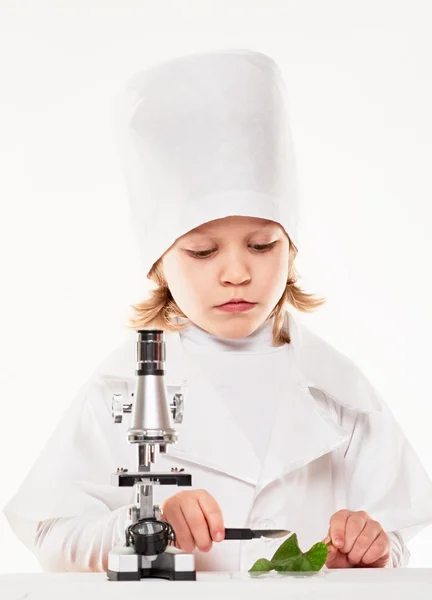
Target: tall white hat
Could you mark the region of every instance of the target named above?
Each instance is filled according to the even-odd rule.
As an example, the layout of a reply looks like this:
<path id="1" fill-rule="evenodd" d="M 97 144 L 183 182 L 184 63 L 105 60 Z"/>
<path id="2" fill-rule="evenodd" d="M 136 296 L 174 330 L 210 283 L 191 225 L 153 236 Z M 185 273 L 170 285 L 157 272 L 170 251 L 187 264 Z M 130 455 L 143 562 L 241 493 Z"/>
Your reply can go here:
<path id="1" fill-rule="evenodd" d="M 287 109 L 287 93 L 279 68 L 273 59 L 261 53 L 247 50 L 222 50 L 182 56 L 135 73 L 112 98 L 112 113 L 114 137 L 124 173 L 130 204 L 132 221 L 145 274 L 179 237 L 205 222 L 233 215 L 251 216 L 275 221 L 281 224 L 297 247 L 298 195 L 294 150 Z"/>

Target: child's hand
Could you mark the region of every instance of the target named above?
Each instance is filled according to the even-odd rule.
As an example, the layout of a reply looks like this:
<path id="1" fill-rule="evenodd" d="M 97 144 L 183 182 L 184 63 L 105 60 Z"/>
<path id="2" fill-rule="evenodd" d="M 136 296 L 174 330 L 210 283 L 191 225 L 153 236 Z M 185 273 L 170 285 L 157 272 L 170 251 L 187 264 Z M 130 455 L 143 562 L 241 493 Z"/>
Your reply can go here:
<path id="1" fill-rule="evenodd" d="M 332 542 L 328 547 L 329 553 L 325 564 L 329 568 L 372 567 L 377 568 L 385 567 L 389 561 L 390 553 L 390 539 L 377 521 L 372 520 L 365 511 L 356 511 L 340 510 L 331 517 L 328 536 L 324 541 L 325 543 Z"/>
<path id="2" fill-rule="evenodd" d="M 226 534 L 221 510 L 215 499 L 205 490 L 190 490 L 180 492 L 168 498 L 161 503 L 162 518 L 172 526 L 176 535 L 176 546 L 189 554 L 197 547 L 200 551 L 207 552 L 212 548 L 212 541 L 221 542 Z"/>

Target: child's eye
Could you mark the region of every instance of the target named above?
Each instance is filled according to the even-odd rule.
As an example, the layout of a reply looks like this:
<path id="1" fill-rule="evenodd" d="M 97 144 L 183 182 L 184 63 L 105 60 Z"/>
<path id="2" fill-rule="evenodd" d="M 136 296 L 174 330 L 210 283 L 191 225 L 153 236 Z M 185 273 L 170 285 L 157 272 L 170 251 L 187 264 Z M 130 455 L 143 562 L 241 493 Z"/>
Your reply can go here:
<path id="1" fill-rule="evenodd" d="M 271 249 L 276 243 L 276 241 L 271 243 L 262 245 L 253 245 L 252 247 L 258 250 L 259 251 L 266 251 Z"/>
<path id="2" fill-rule="evenodd" d="M 202 251 L 196 251 L 188 250 L 189 253 L 195 257 L 200 258 L 205 258 L 210 255 L 213 251 L 214 250 Z"/>
<path id="3" fill-rule="evenodd" d="M 188 250 L 188 252 L 192 255 L 197 258 L 206 258 L 211 255 L 214 251 L 215 250 L 197 251 Z M 271 243 L 262 245 L 252 245 L 250 246 L 259 252 L 264 252 L 268 251 L 272 248 L 273 248 L 276 243 L 276 241 Z"/>

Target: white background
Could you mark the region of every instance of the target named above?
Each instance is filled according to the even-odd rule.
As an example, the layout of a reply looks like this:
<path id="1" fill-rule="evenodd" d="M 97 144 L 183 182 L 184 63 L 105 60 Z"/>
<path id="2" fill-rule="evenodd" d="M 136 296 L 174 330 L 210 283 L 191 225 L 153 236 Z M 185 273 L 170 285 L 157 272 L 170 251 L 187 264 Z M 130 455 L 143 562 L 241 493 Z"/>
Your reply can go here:
<path id="1" fill-rule="evenodd" d="M 182 53 L 221 48 L 247 48 L 271 54 L 281 66 L 289 89 L 291 118 L 298 159 L 302 214 L 299 266 L 305 287 L 329 299 L 325 308 L 302 319 L 334 345 L 355 360 L 388 402 L 432 477 L 431 310 L 430 262 L 431 258 L 432 71 L 431 6 L 429 1 L 362 0 L 226 1 L 39 0 L 35 2 L 2 0 L 0 11 L 0 202 L 1 309 L 0 314 L 0 372 L 1 394 L 0 445 L 1 473 L 0 506 L 4 506 L 16 489 L 70 402 L 97 365 L 125 338 L 130 305 L 144 297 L 146 283 L 138 263 L 128 215 L 126 193 L 109 127 L 109 100 L 122 81 L 144 66 Z M 35 559 L 13 535 L 2 513 L 0 572 L 40 571 Z M 411 566 L 432 566 L 432 527 L 427 528 L 411 543 Z"/>

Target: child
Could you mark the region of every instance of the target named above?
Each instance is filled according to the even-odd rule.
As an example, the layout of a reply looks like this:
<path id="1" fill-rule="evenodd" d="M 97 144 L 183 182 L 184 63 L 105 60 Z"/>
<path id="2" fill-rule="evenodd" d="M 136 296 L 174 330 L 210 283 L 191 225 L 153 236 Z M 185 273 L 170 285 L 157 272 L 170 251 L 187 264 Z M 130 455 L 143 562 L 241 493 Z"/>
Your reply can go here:
<path id="1" fill-rule="evenodd" d="M 294 263 L 297 252 L 297 197 L 294 154 L 287 114 L 284 84 L 274 60 L 258 52 L 229 50 L 180 57 L 134 75 L 114 106 L 117 140 L 121 153 L 144 273 L 156 284 L 149 297 L 136 306 L 132 328 L 163 328 L 166 332 L 168 384 L 187 379 L 184 421 L 178 428 L 179 443 L 157 458 L 158 471 L 177 466 L 192 474 L 193 487 L 179 492 L 162 485 L 158 490 L 163 517 L 173 525 L 179 547 L 196 555 L 196 570 L 248 570 L 258 557 L 270 558 L 282 540 L 223 541 L 224 527 L 283 528 L 297 533 L 302 550 L 325 538 L 332 543 L 326 565 L 330 568 L 406 566 L 409 557 L 406 542 L 432 521 L 432 483 L 385 403 L 354 364 L 294 319 L 286 304 L 306 313 L 323 302 L 298 288 Z M 124 381 L 133 391 L 135 363 L 135 334 L 105 360 L 83 387 L 20 488 L 4 510 L 12 528 L 48 571 L 106 571 L 109 549 L 123 543 L 128 506 L 133 505 L 132 489 L 111 487 L 109 478 L 118 466 L 136 470 L 136 449 L 126 438 L 128 419 L 114 426 L 111 416 L 112 388 Z"/>

